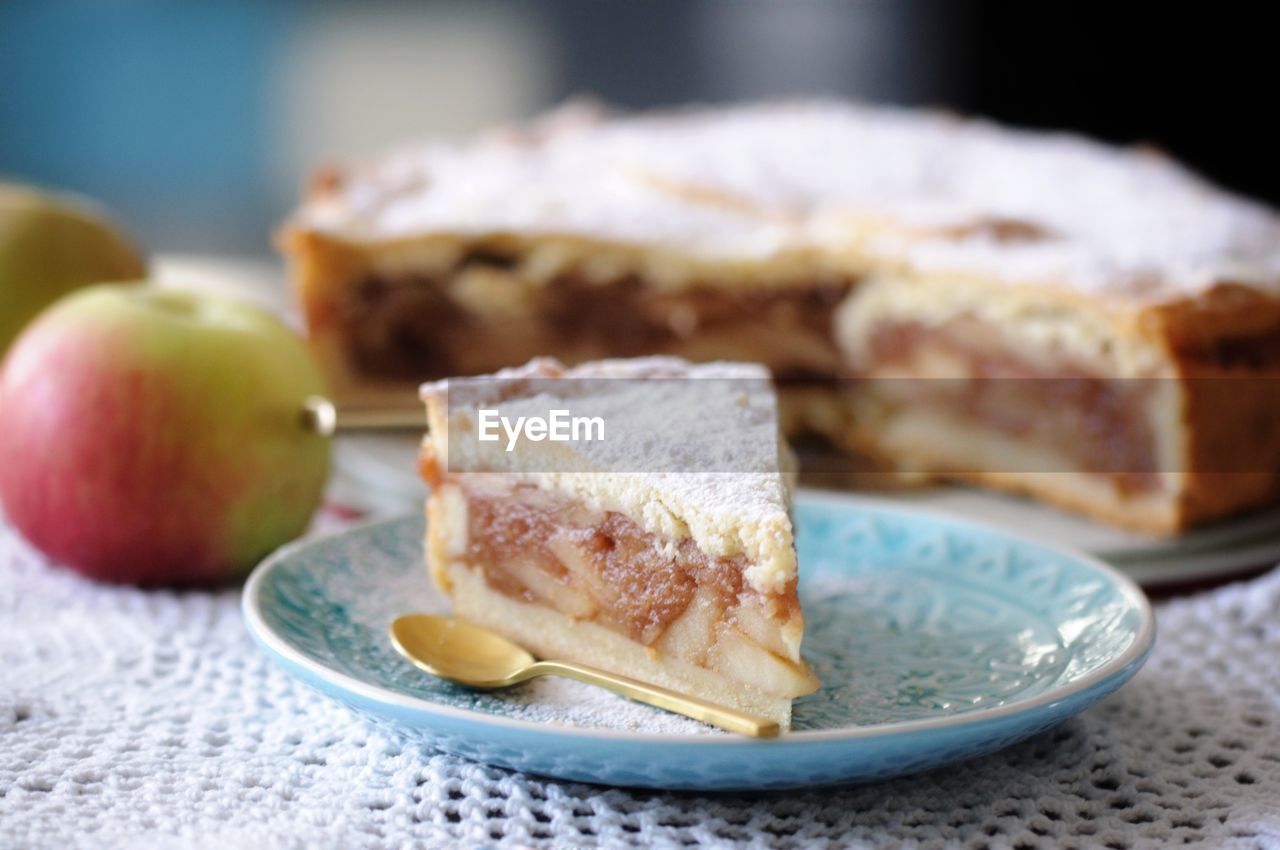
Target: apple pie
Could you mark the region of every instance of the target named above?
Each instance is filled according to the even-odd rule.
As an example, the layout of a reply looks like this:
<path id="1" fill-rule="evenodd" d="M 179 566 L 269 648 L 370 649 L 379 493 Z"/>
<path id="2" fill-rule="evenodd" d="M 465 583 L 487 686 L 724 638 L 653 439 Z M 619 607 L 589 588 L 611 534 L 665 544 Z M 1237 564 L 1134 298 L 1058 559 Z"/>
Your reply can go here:
<path id="1" fill-rule="evenodd" d="M 1022 132 L 946 114 L 818 101 L 615 116 L 585 107 L 568 107 L 542 120 L 459 143 L 437 143 L 323 173 L 281 236 L 312 343 L 345 399 L 401 392 L 425 378 L 485 373 L 547 354 L 572 364 L 603 357 L 669 354 L 696 360 L 750 360 L 767 366 L 778 379 L 788 433 L 817 432 L 842 449 L 911 476 L 956 478 L 1020 492 L 1135 529 L 1166 534 L 1276 500 L 1280 491 L 1280 222 L 1271 210 L 1217 189 L 1153 150 L 1113 148 L 1069 135 Z"/>
<path id="2" fill-rule="evenodd" d="M 813 691 L 818 683 L 800 655 L 803 621 L 797 597 L 797 566 L 789 511 L 788 451 L 777 426 L 776 401 L 767 372 L 757 365 L 721 363 L 693 365 L 672 357 L 596 361 L 569 369 L 547 358 L 485 377 L 441 381 L 423 386 L 430 431 L 423 444 L 421 470 L 430 487 L 426 552 L 432 578 L 452 597 L 456 615 L 502 633 L 539 655 L 578 661 L 777 720 L 786 729 L 793 698 Z M 497 440 L 485 440 L 493 411 L 520 423 L 571 410 L 601 424 L 598 440 L 584 430 L 568 442 L 505 430 Z"/>

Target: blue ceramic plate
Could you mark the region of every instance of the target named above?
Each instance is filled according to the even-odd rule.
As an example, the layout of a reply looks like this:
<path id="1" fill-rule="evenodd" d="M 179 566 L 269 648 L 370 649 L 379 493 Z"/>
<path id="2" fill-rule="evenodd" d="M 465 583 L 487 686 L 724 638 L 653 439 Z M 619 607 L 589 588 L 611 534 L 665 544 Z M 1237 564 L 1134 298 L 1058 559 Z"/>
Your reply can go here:
<path id="1" fill-rule="evenodd" d="M 1141 667 L 1154 641 L 1154 623 L 1149 605 L 1133 583 L 1095 560 L 987 528 L 881 502 L 802 493 L 796 504 L 802 600 L 806 621 L 804 654 L 823 683 L 819 692 L 796 701 L 792 733 L 761 742 L 728 735 L 574 682 L 546 679 L 504 692 L 474 692 L 421 673 L 399 658 L 386 639 L 389 622 L 401 613 L 447 611 L 447 603 L 427 580 L 421 556 L 422 520 L 405 517 L 284 549 L 259 567 L 245 586 L 244 611 L 252 635 L 288 670 L 367 716 L 447 752 L 492 764 L 572 780 L 654 788 L 715 790 L 783 788 L 873 780 L 927 769 L 997 750 L 1057 724 L 1119 687 Z"/>

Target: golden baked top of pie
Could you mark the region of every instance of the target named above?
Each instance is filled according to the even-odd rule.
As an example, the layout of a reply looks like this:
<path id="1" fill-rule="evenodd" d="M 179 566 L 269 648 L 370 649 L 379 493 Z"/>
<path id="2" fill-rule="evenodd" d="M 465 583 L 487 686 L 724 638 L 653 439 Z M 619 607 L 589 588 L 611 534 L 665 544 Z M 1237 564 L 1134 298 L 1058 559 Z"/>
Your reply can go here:
<path id="1" fill-rule="evenodd" d="M 948 273 L 1006 283 L 1037 284 L 1126 306 L 1178 303 L 1226 285 L 1280 299 L 1280 222 L 1269 209 L 1216 188 L 1163 155 L 1149 149 L 1112 147 L 1073 135 L 1020 131 L 944 113 L 821 101 L 806 101 L 616 116 L 573 105 L 536 122 L 457 143 L 432 143 L 321 178 L 290 226 L 358 243 L 438 237 L 445 256 L 457 240 L 496 239 L 520 248 L 542 239 L 539 261 L 553 268 L 568 258 L 609 265 L 611 246 L 629 264 L 644 250 L 644 270 L 650 280 L 748 286 L 759 276 L 810 281 L 830 272 Z"/>

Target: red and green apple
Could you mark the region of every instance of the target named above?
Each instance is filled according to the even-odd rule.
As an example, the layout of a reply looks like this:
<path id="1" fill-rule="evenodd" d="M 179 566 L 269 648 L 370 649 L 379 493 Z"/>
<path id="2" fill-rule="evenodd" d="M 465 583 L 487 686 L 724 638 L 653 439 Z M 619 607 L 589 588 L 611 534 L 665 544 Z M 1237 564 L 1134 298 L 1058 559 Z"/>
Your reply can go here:
<path id="1" fill-rule="evenodd" d="M 329 441 L 302 428 L 299 414 L 307 397 L 324 392 L 323 382 L 301 339 L 275 317 L 241 302 L 135 285 L 105 285 L 81 290 L 64 298 L 30 324 L 14 344 L 0 372 L 0 503 L 11 524 L 51 559 L 99 580 L 145 584 L 202 584 L 238 578 L 269 552 L 303 532 L 319 502 L 329 469 Z"/>

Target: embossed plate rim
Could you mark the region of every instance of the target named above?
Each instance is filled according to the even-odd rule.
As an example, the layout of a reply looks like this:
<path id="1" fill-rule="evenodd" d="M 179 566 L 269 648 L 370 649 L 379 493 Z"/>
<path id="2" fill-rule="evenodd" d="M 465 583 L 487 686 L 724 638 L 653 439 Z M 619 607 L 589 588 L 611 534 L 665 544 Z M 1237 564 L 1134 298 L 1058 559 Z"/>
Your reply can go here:
<path id="1" fill-rule="evenodd" d="M 1118 588 L 1123 599 L 1139 613 L 1139 624 L 1127 648 L 1094 670 L 1064 685 L 1057 683 L 1033 697 L 947 716 L 865 725 L 788 732 L 773 741 L 748 740 L 738 736 L 671 734 L 592 728 L 514 718 L 445 705 L 361 681 L 329 667 L 294 647 L 267 623 L 262 610 L 261 591 L 272 571 L 301 551 L 337 537 L 405 521 L 410 515 L 361 522 L 336 533 L 294 542 L 276 551 L 255 569 L 244 586 L 241 608 L 251 635 L 268 651 L 331 687 L 357 695 L 369 701 L 427 714 L 534 734 L 635 743 L 678 744 L 685 746 L 769 746 L 781 742 L 796 744 L 883 738 L 930 730 L 963 728 L 1021 715 L 1078 697 L 1119 675 L 1127 678 L 1141 668 L 1155 641 L 1155 618 L 1149 600 L 1133 580 L 1091 555 L 988 524 L 950 517 L 932 510 L 869 497 L 803 491 L 797 494 L 797 501 L 849 507 L 859 505 L 885 513 L 905 515 L 1037 547 L 1067 557 L 1091 569 Z"/>

